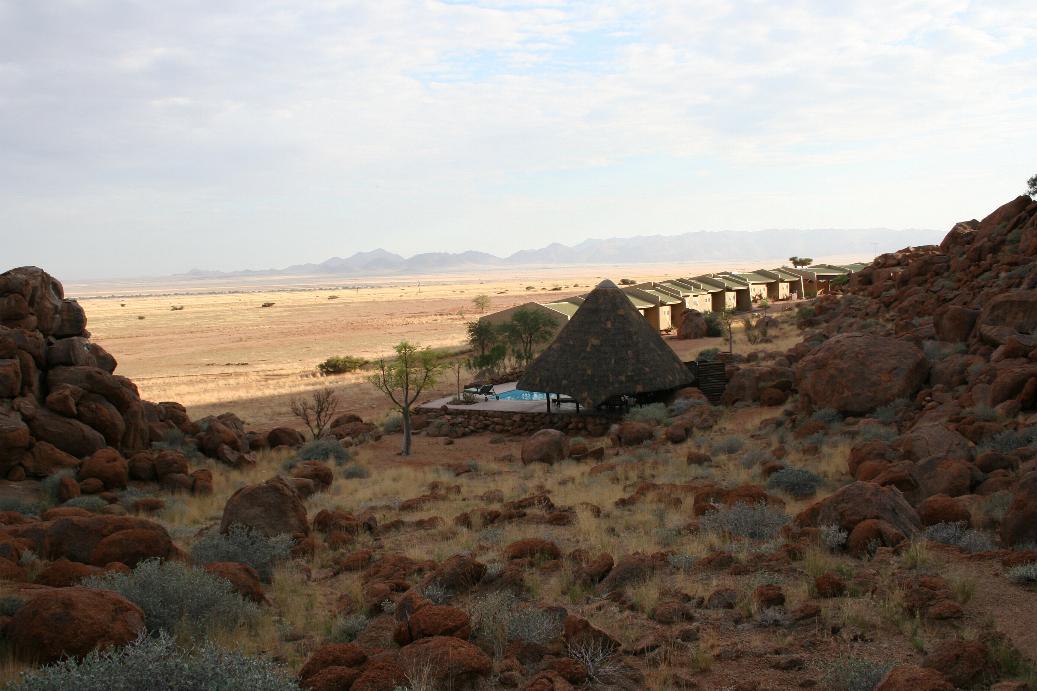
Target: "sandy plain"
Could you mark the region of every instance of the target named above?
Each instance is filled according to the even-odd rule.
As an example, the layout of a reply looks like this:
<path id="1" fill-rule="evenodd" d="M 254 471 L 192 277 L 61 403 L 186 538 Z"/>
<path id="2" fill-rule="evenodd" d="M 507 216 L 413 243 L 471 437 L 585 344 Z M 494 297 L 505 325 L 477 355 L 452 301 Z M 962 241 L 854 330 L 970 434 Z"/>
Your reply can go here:
<path id="1" fill-rule="evenodd" d="M 376 419 L 388 411 L 385 400 L 366 380 L 366 373 L 319 377 L 315 365 L 331 355 L 353 355 L 373 359 L 389 354 L 393 345 L 404 339 L 429 347 L 462 348 L 466 323 L 480 316 L 471 300 L 482 293 L 490 296 L 492 312 L 530 301 L 551 301 L 587 292 L 604 278 L 645 281 L 782 264 L 781 258 L 746 266 L 699 263 L 617 266 L 540 267 L 430 276 L 394 276 L 345 279 L 338 277 L 240 277 L 224 279 L 115 281 L 66 284 L 66 295 L 81 300 L 93 339 L 119 359 L 117 372 L 134 380 L 144 398 L 155 401 L 178 401 L 187 406 L 192 418 L 231 410 L 256 427 L 292 422 L 287 401 L 310 390 L 329 385 L 339 390 L 344 412 L 354 412 L 367 419 Z M 716 340 L 672 341 L 679 355 L 691 357 L 703 348 L 718 344 Z M 444 379 L 427 398 L 450 394 L 454 384 Z M 859 256 L 817 258 L 834 264 L 857 261 Z"/>

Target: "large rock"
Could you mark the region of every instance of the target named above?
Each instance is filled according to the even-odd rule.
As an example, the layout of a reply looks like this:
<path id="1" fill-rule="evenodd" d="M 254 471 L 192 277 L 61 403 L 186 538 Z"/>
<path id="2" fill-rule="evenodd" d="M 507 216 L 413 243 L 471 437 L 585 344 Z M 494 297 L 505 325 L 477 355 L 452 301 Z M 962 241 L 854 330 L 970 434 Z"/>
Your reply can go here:
<path id="1" fill-rule="evenodd" d="M 934 328 L 937 338 L 943 341 L 954 342 L 966 342 L 973 330 L 979 314 L 978 310 L 955 305 L 948 305 L 938 311 L 934 316 Z"/>
<path id="2" fill-rule="evenodd" d="M 53 560 L 64 558 L 86 564 L 95 563 L 95 550 L 105 539 L 122 532 L 127 532 L 127 538 L 133 537 L 134 550 L 120 547 L 120 554 L 124 556 L 129 553 L 135 554 L 137 558 L 173 558 L 179 554 L 165 529 L 159 524 L 146 519 L 126 516 L 100 515 L 66 516 L 51 520 L 4 527 L 3 531 L 12 537 L 29 541 L 33 550 L 43 558 Z M 153 538 L 142 539 L 143 535 L 141 531 L 155 534 Z M 106 543 L 105 550 L 111 549 L 115 540 Z"/>
<path id="3" fill-rule="evenodd" d="M 100 432 L 77 420 L 65 417 L 41 407 L 35 407 L 27 422 L 35 438 L 52 444 L 59 449 L 75 457 L 86 457 L 103 448 L 108 444 Z"/>
<path id="4" fill-rule="evenodd" d="M 1002 543 L 1007 546 L 1037 543 L 1037 471 L 1033 471 L 1024 477 L 1016 486 L 1012 496 L 1012 500 L 1002 520 L 1001 529 Z"/>
<path id="5" fill-rule="evenodd" d="M 300 446 L 305 442 L 305 438 L 302 433 L 291 428 L 283 427 L 278 427 L 270 430 L 267 434 L 267 443 L 270 448 L 275 448 L 279 446 L 294 447 Z"/>
<path id="6" fill-rule="evenodd" d="M 569 454 L 569 439 L 563 432 L 552 429 L 543 429 L 524 440 L 521 449 L 521 459 L 524 464 L 538 462 L 553 464 L 567 458 Z"/>
<path id="7" fill-rule="evenodd" d="M 12 398 L 16 397 L 20 394 L 22 387 L 22 374 L 19 359 L 7 358 L 5 359 L 0 359 L 0 398 Z"/>
<path id="8" fill-rule="evenodd" d="M 876 686 L 874 691 L 954 691 L 954 686 L 945 679 L 938 671 L 928 668 L 909 665 L 897 665 Z"/>
<path id="9" fill-rule="evenodd" d="M 91 478 L 95 478 L 101 481 L 106 489 L 125 489 L 129 478 L 129 464 L 114 448 L 105 448 L 96 452 L 84 461 L 79 471 L 79 480 L 85 480 Z"/>
<path id="10" fill-rule="evenodd" d="M 405 669 L 427 669 L 431 678 L 427 679 L 433 688 L 448 688 L 458 690 L 483 688 L 480 684 L 488 677 L 493 667 L 491 659 L 476 646 L 468 642 L 452 636 L 436 636 L 421 639 L 403 647 L 399 652 L 400 665 Z"/>
<path id="11" fill-rule="evenodd" d="M 49 663 L 67 656 L 81 657 L 95 649 L 124 645 L 134 640 L 144 629 L 144 616 L 140 608 L 114 592 L 76 587 L 70 587 L 39 592 L 28 602 L 18 609 L 5 628 L 6 636 L 19 656 L 25 659 L 42 663 Z"/>
<path id="12" fill-rule="evenodd" d="M 1037 290 L 1028 290 L 1011 292 L 995 296 L 984 304 L 977 321 L 981 327 L 1005 327 L 1019 333 L 1026 334 L 1037 333 Z"/>
<path id="13" fill-rule="evenodd" d="M 19 413 L 13 411 L 9 412 L 0 409 L 0 459 L 17 449 L 25 449 L 30 446 L 31 438 L 29 428 L 22 419 Z"/>
<path id="14" fill-rule="evenodd" d="M 64 298 L 63 287 L 58 281 L 38 267 L 27 266 L 12 269 L 0 275 L 0 321 L 4 326 L 39 331 L 45 336 L 65 337 L 85 335 L 86 320 L 82 310 L 75 302 Z"/>
<path id="15" fill-rule="evenodd" d="M 786 393 L 792 390 L 795 380 L 793 370 L 788 367 L 759 365 L 753 366 L 742 366 L 733 374 L 728 382 L 723 395 L 722 401 L 723 405 L 733 405 L 740 402 L 760 402 L 762 392 L 771 389 Z"/>
<path id="16" fill-rule="evenodd" d="M 281 534 L 308 535 L 309 531 L 306 509 L 298 493 L 282 477 L 275 477 L 261 484 L 246 486 L 236 491 L 228 500 L 225 506 L 220 527 L 221 532 L 227 532 L 232 525 L 238 524 L 250 527 L 269 537 Z"/>
<path id="17" fill-rule="evenodd" d="M 926 380 L 929 365 L 922 351 L 910 342 L 887 337 L 856 333 L 848 333 L 834 336 L 800 361 L 795 370 L 799 393 L 815 408 L 833 408 L 846 415 L 862 415 L 898 399 L 912 397 Z"/>
<path id="18" fill-rule="evenodd" d="M 471 624 L 469 614 L 457 608 L 445 605 L 425 604 L 398 623 L 393 635 L 393 640 L 401 647 L 420 639 L 438 636 L 452 636 L 460 639 L 467 640 L 471 633 Z"/>
<path id="19" fill-rule="evenodd" d="M 703 315 L 698 310 L 690 309 L 683 313 L 682 320 L 676 335 L 678 339 L 697 339 L 706 337 L 708 334 L 708 325 Z"/>
<path id="20" fill-rule="evenodd" d="M 920 460 L 934 456 L 966 460 L 970 460 L 974 453 L 974 445 L 966 438 L 958 432 L 939 422 L 929 422 L 917 425 L 894 441 L 893 447 L 912 460 Z"/>
<path id="21" fill-rule="evenodd" d="M 850 533 L 860 522 L 871 519 L 878 519 L 886 522 L 906 536 L 917 533 L 921 527 L 919 516 L 896 488 L 883 487 L 873 483 L 858 481 L 845 486 L 830 496 L 814 504 L 797 515 L 796 522 L 802 526 L 836 525 Z"/>

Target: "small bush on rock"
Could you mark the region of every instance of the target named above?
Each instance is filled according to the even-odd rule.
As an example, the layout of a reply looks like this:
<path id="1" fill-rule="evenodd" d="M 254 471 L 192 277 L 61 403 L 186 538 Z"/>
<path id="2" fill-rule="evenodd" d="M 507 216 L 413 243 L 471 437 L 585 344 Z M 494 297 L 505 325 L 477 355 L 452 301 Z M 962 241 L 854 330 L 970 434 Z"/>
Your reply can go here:
<path id="1" fill-rule="evenodd" d="M 701 529 L 707 532 L 757 540 L 769 540 L 775 538 L 789 519 L 785 513 L 763 502 L 753 505 L 741 503 L 709 512 L 702 516 L 699 524 Z"/>
<path id="2" fill-rule="evenodd" d="M 0 497 L 0 511 L 11 511 L 25 515 L 38 515 L 42 508 L 38 503 L 32 503 L 16 497 Z"/>
<path id="3" fill-rule="evenodd" d="M 562 622 L 557 614 L 534 607 L 529 607 L 513 611 L 507 622 L 507 635 L 509 640 L 545 645 L 562 634 Z"/>
<path id="4" fill-rule="evenodd" d="M 162 450 L 171 450 L 179 452 L 189 458 L 193 465 L 202 464 L 208 464 L 209 460 L 203 455 L 191 441 L 189 441 L 182 431 L 178 429 L 172 429 L 165 433 L 161 441 L 152 443 L 152 448 Z"/>
<path id="5" fill-rule="evenodd" d="M 59 486 L 62 479 L 66 477 L 75 477 L 75 471 L 70 468 L 64 468 L 50 475 L 41 481 L 40 488 L 46 501 L 51 505 L 56 505 L 61 503 L 58 496 Z"/>
<path id="6" fill-rule="evenodd" d="M 262 580 L 269 581 L 272 577 L 274 565 L 289 558 L 293 540 L 288 534 L 269 537 L 249 527 L 241 525 L 231 525 L 227 533 L 211 531 L 194 544 L 191 550 L 192 561 L 201 565 L 218 562 L 235 562 L 249 565 L 256 570 Z"/>
<path id="7" fill-rule="evenodd" d="M 70 658 L 26 673 L 9 688 L 15 691 L 136 691 L 143 689 L 154 691 L 194 691 L 198 689 L 248 689 L 252 691 L 298 691 L 298 685 L 283 669 L 267 658 L 249 656 L 238 652 L 224 650 L 210 642 L 188 649 L 178 648 L 173 638 L 164 633 L 154 637 L 143 637 L 124 647 L 91 652 L 80 661 Z"/>
<path id="8" fill-rule="evenodd" d="M 797 499 L 807 498 L 816 494 L 818 488 L 822 483 L 822 477 L 806 469 L 788 467 L 774 473 L 768 478 L 767 487 L 780 490 Z"/>
<path id="9" fill-rule="evenodd" d="M 236 630 L 239 626 L 254 624 L 259 614 L 258 607 L 236 593 L 228 581 L 191 566 L 178 562 L 150 559 L 142 562 L 130 574 L 110 573 L 84 579 L 83 586 L 115 591 L 139 607 L 144 611 L 146 629 L 153 634 L 163 632 L 173 635 L 184 633 L 195 639 L 200 639 L 217 630 Z"/>
<path id="10" fill-rule="evenodd" d="M 1009 453 L 1018 449 L 1037 443 L 1037 424 L 1020 430 L 1005 430 L 982 442 L 979 446 L 979 452 L 996 451 L 1004 453 Z"/>

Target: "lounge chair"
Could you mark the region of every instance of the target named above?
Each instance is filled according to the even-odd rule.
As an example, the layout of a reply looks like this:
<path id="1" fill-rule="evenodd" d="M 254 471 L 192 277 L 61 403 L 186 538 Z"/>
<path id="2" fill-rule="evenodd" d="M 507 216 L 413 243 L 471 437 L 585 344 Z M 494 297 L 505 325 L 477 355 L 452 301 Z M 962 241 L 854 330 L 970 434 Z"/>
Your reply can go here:
<path id="1" fill-rule="evenodd" d="M 494 385 L 488 384 L 484 385 L 469 387 L 464 389 L 464 393 L 483 396 L 485 401 L 491 396 L 497 397 L 494 391 Z"/>

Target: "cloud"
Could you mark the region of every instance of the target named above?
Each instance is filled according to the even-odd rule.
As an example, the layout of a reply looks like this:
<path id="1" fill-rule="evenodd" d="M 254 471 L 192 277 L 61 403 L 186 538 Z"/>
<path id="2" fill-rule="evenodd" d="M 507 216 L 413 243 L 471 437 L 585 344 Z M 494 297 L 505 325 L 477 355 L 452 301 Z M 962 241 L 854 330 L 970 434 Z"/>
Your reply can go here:
<path id="1" fill-rule="evenodd" d="M 853 2 L 544 2 L 262 1 L 137 3 L 126 0 L 0 2 L 0 203 L 9 210 L 17 260 L 55 265 L 75 275 L 182 270 L 196 265 L 226 268 L 292 263 L 386 244 L 401 252 L 472 247 L 501 252 L 556 239 L 651 231 L 674 232 L 725 222 L 729 227 L 926 225 L 984 213 L 1017 190 L 1033 163 L 1019 150 L 1037 115 L 1037 9 L 1023 1 L 979 7 L 961 0 Z M 149 249 L 172 233 L 184 241 L 157 254 Z M 730 208 L 762 187 L 771 196 Z M 651 219 L 652 227 L 628 227 L 637 218 Z"/>

